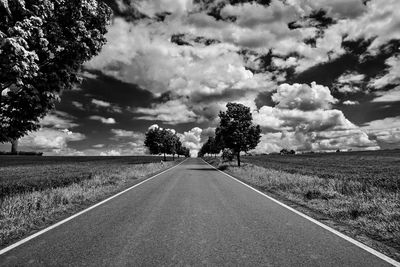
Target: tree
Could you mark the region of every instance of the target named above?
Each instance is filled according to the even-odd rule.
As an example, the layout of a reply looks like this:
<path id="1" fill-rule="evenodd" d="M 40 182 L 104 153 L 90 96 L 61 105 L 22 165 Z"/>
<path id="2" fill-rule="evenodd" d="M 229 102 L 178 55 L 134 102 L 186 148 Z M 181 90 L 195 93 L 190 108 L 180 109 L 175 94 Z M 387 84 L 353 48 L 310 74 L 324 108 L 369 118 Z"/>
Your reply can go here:
<path id="1" fill-rule="evenodd" d="M 166 161 L 166 154 L 174 154 L 176 153 L 176 149 L 174 146 L 176 142 L 176 138 L 179 138 L 171 131 L 166 129 L 158 128 L 160 127 L 156 127 L 149 129 L 145 136 L 145 140 L 144 145 L 148 148 L 150 153 L 153 154 L 163 154 L 164 156 L 164 161 Z"/>
<path id="2" fill-rule="evenodd" d="M 224 148 L 228 148 L 232 150 L 236 155 L 238 163 L 238 166 L 240 166 L 240 152 L 246 152 L 256 147 L 260 140 L 260 136 L 261 130 L 259 125 L 253 125 L 252 120 L 252 115 L 250 111 L 250 108 L 238 103 L 228 103 L 226 106 L 228 111 L 224 112 L 220 111 L 219 115 L 220 119 L 220 123 L 216 130 L 216 140 L 223 140 L 223 144 Z"/>
<path id="3" fill-rule="evenodd" d="M 202 148 L 202 152 L 203 154 L 207 154 L 207 153 L 215 156 L 216 158 L 216 154 L 218 154 L 219 153 L 221 149 L 217 143 L 215 137 L 210 136 L 207 141 L 207 142 L 203 144 Z"/>
<path id="4" fill-rule="evenodd" d="M 171 140 L 170 153 L 171 153 L 173 157 L 173 161 L 175 158 L 175 154 L 178 154 L 179 156 L 179 150 L 181 146 L 182 148 L 182 144 L 179 138 L 176 134 L 172 134 L 174 135 L 170 136 Z"/>
<path id="5" fill-rule="evenodd" d="M 145 145 L 148 149 L 151 155 L 152 154 L 160 154 L 162 150 L 162 133 L 160 128 L 156 127 L 157 128 L 152 128 L 147 131 L 145 135 L 145 139 L 144 143 Z"/>
<path id="6" fill-rule="evenodd" d="M 99 52 L 106 40 L 104 35 L 111 16 L 111 11 L 107 5 L 101 1 L 90 0 L 0 0 L 0 143 L 10 142 L 23 136 L 30 131 L 37 130 L 39 118 L 43 117 L 54 105 L 62 91 L 70 89 L 81 80 L 79 74 L 81 65 Z"/>

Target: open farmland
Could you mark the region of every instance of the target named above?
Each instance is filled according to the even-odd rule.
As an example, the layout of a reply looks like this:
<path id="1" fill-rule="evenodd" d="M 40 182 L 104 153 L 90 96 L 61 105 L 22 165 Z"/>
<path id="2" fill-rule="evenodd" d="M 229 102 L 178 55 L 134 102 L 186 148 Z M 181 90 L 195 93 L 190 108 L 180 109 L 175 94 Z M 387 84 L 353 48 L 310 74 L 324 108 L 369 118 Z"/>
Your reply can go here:
<path id="1" fill-rule="evenodd" d="M 297 155 L 269 155 L 244 157 L 242 161 L 259 166 L 285 172 L 313 176 L 317 176 L 321 178 L 358 181 L 363 185 L 363 189 L 367 190 L 372 187 L 379 187 L 389 191 L 396 192 L 400 191 L 400 150 L 382 150 L 378 151 L 369 151 L 330 153 L 299 154 Z"/>
<path id="2" fill-rule="evenodd" d="M 152 157 L 148 156 L 138 157 L 47 157 L 1 156 L 0 162 L 0 248 L 10 242 L 23 236 L 35 229 L 40 229 L 51 223 L 123 189 L 136 183 L 140 180 L 174 165 L 177 161 L 161 162 L 162 157 Z"/>
<path id="3" fill-rule="evenodd" d="M 33 191 L 38 191 L 50 188 L 63 187 L 85 180 L 90 179 L 95 175 L 101 173 L 113 173 L 131 168 L 133 165 L 160 162 L 162 158 L 155 156 L 111 157 L 45 157 L 23 156 L 0 156 L 0 198 L 10 195 Z"/>

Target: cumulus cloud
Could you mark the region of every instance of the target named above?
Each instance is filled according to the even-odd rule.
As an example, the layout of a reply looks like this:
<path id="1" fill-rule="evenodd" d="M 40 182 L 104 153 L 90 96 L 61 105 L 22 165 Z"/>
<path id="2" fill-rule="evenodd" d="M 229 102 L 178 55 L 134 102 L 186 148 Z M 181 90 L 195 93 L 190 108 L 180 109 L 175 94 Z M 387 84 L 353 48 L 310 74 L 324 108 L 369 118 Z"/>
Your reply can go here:
<path id="1" fill-rule="evenodd" d="M 106 145 L 104 144 L 97 144 L 92 146 L 95 148 L 102 148 Z"/>
<path id="2" fill-rule="evenodd" d="M 373 0 L 366 3 L 366 12 L 361 16 L 353 20 L 346 22 L 347 27 L 346 30 L 347 35 L 346 39 L 350 40 L 354 40 L 362 38 L 365 39 L 369 39 L 374 38 L 374 39 L 369 48 L 372 53 L 378 52 L 377 48 L 391 40 L 400 39 L 400 29 L 398 26 L 400 22 L 400 17 L 396 14 L 400 7 L 400 2 L 396 0 Z"/>
<path id="3" fill-rule="evenodd" d="M 391 90 L 387 91 L 376 92 L 377 97 L 372 100 L 372 102 L 395 102 L 400 101 L 400 86 L 397 87 Z"/>
<path id="4" fill-rule="evenodd" d="M 346 105 L 356 105 L 360 103 L 357 101 L 345 100 L 347 101 L 343 101 L 343 104 Z"/>
<path id="5" fill-rule="evenodd" d="M 294 85 L 284 84 L 280 85 L 276 93 L 272 95 L 272 100 L 277 103 L 277 107 L 282 108 L 296 109 L 303 110 L 308 111 L 306 110 L 326 109 L 330 108 L 332 104 L 336 103 L 338 101 L 331 94 L 329 88 L 321 85 L 317 85 L 314 81 L 310 86 L 306 84 L 292 84 Z"/>
<path id="6" fill-rule="evenodd" d="M 265 129 L 265 131 L 300 131 L 304 132 L 321 131 L 332 129 L 347 129 L 356 127 L 350 121 L 346 119 L 342 111 L 333 109 L 334 110 L 324 110 L 320 109 L 311 111 L 304 111 L 296 109 L 285 109 L 275 108 L 267 106 L 263 106 L 258 112 L 253 113 L 253 117 L 255 122 Z"/>
<path id="7" fill-rule="evenodd" d="M 47 151 L 50 151 L 59 153 L 68 148 L 67 143 L 73 141 L 80 141 L 86 139 L 85 135 L 80 133 L 76 133 L 66 130 L 55 129 L 49 128 L 41 128 L 39 131 L 33 132 L 26 136 L 20 139 L 20 145 L 26 147 Z"/>
<path id="8" fill-rule="evenodd" d="M 83 104 L 77 101 L 73 101 L 71 102 L 73 106 L 80 110 L 84 110 Z"/>
<path id="9" fill-rule="evenodd" d="M 111 103 L 101 100 L 96 99 L 92 99 L 91 103 L 99 107 L 110 107 L 111 105 Z"/>
<path id="10" fill-rule="evenodd" d="M 197 120 L 197 115 L 193 111 L 189 110 L 187 106 L 178 100 L 173 100 L 160 104 L 153 104 L 151 108 L 139 108 L 135 111 L 140 114 L 145 114 L 138 117 L 138 119 L 148 120 L 152 120 L 161 121 L 167 124 L 175 124 L 182 123 L 193 122 Z"/>
<path id="11" fill-rule="evenodd" d="M 391 40 L 399 40 L 399 17 L 395 13 L 399 4 L 397 0 L 373 0 L 364 2 L 359 0 L 324 0 L 318 1 L 304 0 L 271 1 L 270 5 L 261 5 L 254 2 L 248 3 L 230 4 L 227 0 L 209 1 L 154 1 L 136 1 L 138 9 L 149 17 L 134 24 L 118 17 L 114 19 L 107 35 L 108 42 L 99 54 L 84 66 L 90 70 L 96 70 L 125 82 L 137 85 L 153 94 L 157 100 L 148 107 L 129 107 L 136 119 L 152 121 L 173 125 L 196 122 L 216 126 L 218 110 L 223 110 L 226 102 L 231 101 L 242 103 L 250 107 L 254 114 L 254 120 L 262 126 L 265 131 L 260 147 L 274 151 L 289 144 L 303 150 L 329 150 L 342 146 L 347 148 L 374 149 L 378 144 L 344 116 L 343 112 L 334 107 L 339 101 L 344 105 L 364 104 L 353 100 L 335 99 L 328 87 L 316 83 L 306 84 L 288 84 L 286 79 L 294 81 L 299 77 L 291 75 L 316 68 L 323 63 L 340 63 L 339 57 L 349 58 L 342 42 L 355 42 L 371 40 L 371 44 L 359 60 L 359 65 L 369 57 L 379 54 L 377 48 Z M 343 68 L 344 74 L 338 72 L 329 86 L 338 98 L 345 94 L 360 94 L 368 81 L 370 88 L 376 89 L 374 102 L 394 102 L 400 99 L 398 87 L 384 92 L 385 86 L 399 84 L 399 60 L 396 55 L 386 59 L 387 68 L 384 74 L 371 79 L 362 68 Z M 193 129 L 185 133 L 193 140 L 187 143 L 196 151 L 205 132 L 198 138 Z M 328 22 L 321 26 L 316 19 L 310 20 L 320 10 Z M 91 118 L 106 123 L 115 123 L 115 119 L 92 116 Z M 111 109 L 110 103 L 93 99 L 93 104 Z M 122 138 L 127 132 L 113 132 L 115 138 Z M 183 42 L 175 42 L 173 36 L 182 36 Z M 165 19 L 151 19 L 164 12 Z M 267 94 L 271 99 L 260 99 Z M 115 108 L 115 112 L 121 113 L 122 109 Z M 264 61 L 267 54 L 270 58 Z"/>
<path id="12" fill-rule="evenodd" d="M 345 73 L 338 78 L 338 83 L 344 84 L 349 83 L 357 83 L 362 81 L 365 77 L 365 75 L 364 74 L 352 73 Z"/>
<path id="13" fill-rule="evenodd" d="M 332 109 L 332 104 L 338 102 L 331 94 L 329 88 L 315 84 L 310 85 L 302 84 L 283 84 L 271 98 L 278 104 L 274 107 L 268 106 L 263 106 L 257 111 L 253 112 L 254 122 L 263 128 L 263 132 L 260 144 L 256 147 L 255 152 L 261 153 L 270 152 L 277 152 L 284 148 L 302 151 L 332 151 L 338 149 L 354 149 L 358 150 L 375 149 L 379 148 L 376 142 L 370 139 L 368 134 L 362 129 L 355 125 L 346 118 L 341 110 Z"/>
<path id="14" fill-rule="evenodd" d="M 39 121 L 40 125 L 44 127 L 52 127 L 60 129 L 71 128 L 79 126 L 77 123 L 73 122 L 76 118 L 75 118 L 67 113 L 59 111 L 53 111 L 45 116 L 44 118 Z"/>
<path id="15" fill-rule="evenodd" d="M 376 89 L 380 89 L 388 85 L 393 84 L 400 84 L 400 56 L 395 56 L 388 58 L 385 63 L 388 67 L 387 73 L 380 77 L 372 80 L 370 81 L 369 86 L 374 88 Z"/>
<path id="16" fill-rule="evenodd" d="M 128 138 L 131 139 L 144 140 L 144 134 L 140 132 L 132 131 L 121 129 L 111 129 L 111 131 L 114 135 L 113 139 L 119 140 L 120 139 Z"/>
<path id="17" fill-rule="evenodd" d="M 400 116 L 395 117 L 389 117 L 384 119 L 371 121 L 362 126 L 362 129 L 369 134 L 370 138 L 376 141 L 382 149 L 389 149 L 400 148 Z"/>
<path id="18" fill-rule="evenodd" d="M 100 156 L 121 156 L 121 152 L 120 152 L 116 150 L 110 150 L 108 151 L 102 152 L 101 151 Z"/>
<path id="19" fill-rule="evenodd" d="M 165 0 L 161 1 L 157 0 L 140 0 L 142 1 L 137 1 L 137 6 L 140 11 L 145 14 L 151 17 L 158 13 L 162 13 L 167 12 L 175 14 L 183 14 L 189 12 L 193 7 L 193 0 Z"/>
<path id="20" fill-rule="evenodd" d="M 116 122 L 114 118 L 106 118 L 99 116 L 95 115 L 88 117 L 92 120 L 95 120 L 100 121 L 104 124 L 115 124 Z"/>
<path id="21" fill-rule="evenodd" d="M 337 80 L 334 86 L 339 92 L 344 93 L 355 93 L 360 91 L 361 90 L 360 86 L 364 80 L 366 78 L 364 74 L 361 74 L 353 72 L 351 73 L 345 73 L 340 76 Z"/>
<path id="22" fill-rule="evenodd" d="M 191 156 L 194 157 L 196 156 L 202 145 L 201 140 L 202 129 L 198 127 L 195 127 L 190 130 L 182 134 L 178 134 L 179 137 L 183 145 L 184 146 L 190 149 Z"/>

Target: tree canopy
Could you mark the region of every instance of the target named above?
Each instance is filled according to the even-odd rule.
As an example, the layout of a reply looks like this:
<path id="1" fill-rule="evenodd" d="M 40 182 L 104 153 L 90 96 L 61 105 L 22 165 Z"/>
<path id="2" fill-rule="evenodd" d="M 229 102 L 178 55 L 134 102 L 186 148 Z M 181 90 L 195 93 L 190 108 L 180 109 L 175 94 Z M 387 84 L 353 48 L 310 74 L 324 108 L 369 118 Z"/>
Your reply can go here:
<path id="1" fill-rule="evenodd" d="M 207 154 L 214 154 L 215 156 L 220 152 L 221 148 L 221 147 L 217 142 L 215 138 L 215 137 L 210 136 L 207 141 L 207 142 L 203 144 L 198 154 L 198 157 L 202 157 Z"/>
<path id="2" fill-rule="evenodd" d="M 260 136 L 261 130 L 259 125 L 254 125 L 252 122 L 252 115 L 250 111 L 250 108 L 238 103 L 228 103 L 226 112 L 219 112 L 220 123 L 216 130 L 216 140 L 224 146 L 222 147 L 231 149 L 237 155 L 238 166 L 240 166 L 240 152 L 246 152 L 256 147 L 260 140 Z"/>
<path id="3" fill-rule="evenodd" d="M 20 138 L 28 132 L 38 128 L 38 119 L 44 116 L 54 105 L 62 91 L 70 89 L 81 80 L 79 73 L 82 64 L 98 53 L 106 40 L 104 35 L 111 16 L 111 11 L 108 6 L 101 1 L 93 0 L 0 0 L 0 142 L 8 142 Z"/>
<path id="4" fill-rule="evenodd" d="M 164 162 L 166 159 L 166 154 L 171 154 L 174 158 L 175 154 L 184 156 L 189 157 L 190 155 L 190 150 L 183 146 L 179 138 L 175 133 L 170 130 L 157 127 L 153 127 L 147 131 L 145 138 L 144 144 L 148 149 L 151 154 L 164 154 Z"/>

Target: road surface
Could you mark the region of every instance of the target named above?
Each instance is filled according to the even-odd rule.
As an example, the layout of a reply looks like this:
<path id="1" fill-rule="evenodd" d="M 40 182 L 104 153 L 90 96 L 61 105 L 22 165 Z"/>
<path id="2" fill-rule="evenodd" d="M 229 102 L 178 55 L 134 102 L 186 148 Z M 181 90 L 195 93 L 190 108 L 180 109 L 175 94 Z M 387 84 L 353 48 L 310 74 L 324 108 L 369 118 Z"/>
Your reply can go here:
<path id="1" fill-rule="evenodd" d="M 390 266 L 388 263 L 270 200 L 238 182 L 217 171 L 199 159 L 190 159 L 177 167 L 153 179 L 149 180 L 129 191 L 31 240 L 0 256 L 0 266 L 159 266 L 285 266 Z"/>

